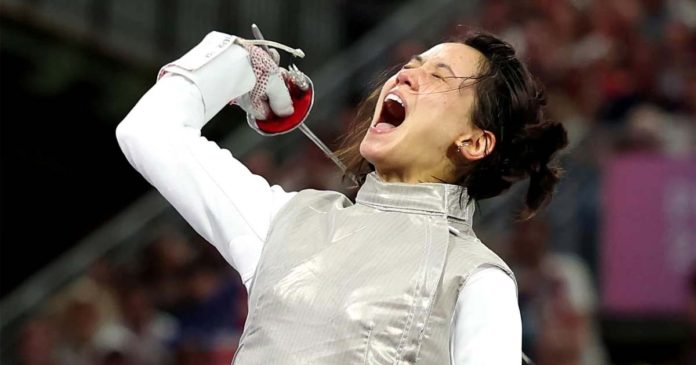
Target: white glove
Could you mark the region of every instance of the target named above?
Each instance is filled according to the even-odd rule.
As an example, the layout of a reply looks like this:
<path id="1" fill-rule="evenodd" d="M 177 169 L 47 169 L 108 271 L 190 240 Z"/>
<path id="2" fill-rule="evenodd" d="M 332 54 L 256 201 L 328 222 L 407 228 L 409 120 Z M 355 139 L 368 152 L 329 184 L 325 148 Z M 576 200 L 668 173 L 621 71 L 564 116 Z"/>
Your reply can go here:
<path id="1" fill-rule="evenodd" d="M 209 120 L 226 105 L 236 101 L 248 114 L 263 120 L 273 113 L 279 116 L 286 116 L 292 114 L 293 110 L 289 92 L 283 80 L 284 70 L 278 67 L 279 56 L 276 50 L 265 51 L 254 44 L 268 44 L 279 47 L 299 57 L 303 57 L 301 50 L 294 50 L 274 42 L 253 40 L 248 40 L 218 32 L 211 32 L 196 46 L 180 58 L 162 67 L 158 75 L 158 80 L 170 74 L 183 76 L 197 86 L 201 93 L 205 109 L 205 122 Z"/>
<path id="2" fill-rule="evenodd" d="M 269 118 L 272 113 L 280 117 L 290 116 L 294 111 L 293 104 L 285 80 L 288 76 L 286 70 L 278 66 L 279 58 L 278 52 L 274 50 L 267 51 L 258 46 L 248 43 L 244 40 L 238 39 L 238 43 L 245 47 L 248 52 L 253 71 L 256 78 L 256 82 L 252 90 L 248 93 L 232 101 L 232 103 L 240 106 L 244 111 L 255 119 L 262 120 Z"/>

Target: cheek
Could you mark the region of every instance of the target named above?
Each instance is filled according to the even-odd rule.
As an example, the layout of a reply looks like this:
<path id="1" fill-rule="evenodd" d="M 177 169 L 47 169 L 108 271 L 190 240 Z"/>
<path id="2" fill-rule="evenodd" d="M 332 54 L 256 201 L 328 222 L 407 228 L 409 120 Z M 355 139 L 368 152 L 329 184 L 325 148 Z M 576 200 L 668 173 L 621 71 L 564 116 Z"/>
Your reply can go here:
<path id="1" fill-rule="evenodd" d="M 419 126 L 419 134 L 422 134 L 432 140 L 439 142 L 438 144 L 453 142 L 457 137 L 466 132 L 466 127 L 469 119 L 466 113 L 462 111 L 462 105 L 449 100 L 433 101 L 423 109 L 422 114 L 419 119 L 423 121 Z"/>
<path id="2" fill-rule="evenodd" d="M 464 135 L 464 129 L 460 127 L 464 124 L 462 121 L 455 118 L 451 118 L 443 117 L 438 123 L 437 127 L 436 127 L 424 132 L 424 136 L 428 139 L 423 143 L 429 145 L 432 151 L 436 151 L 439 155 L 443 156 L 447 155 L 452 147 L 456 145 L 457 139 Z"/>
<path id="3" fill-rule="evenodd" d="M 404 153 L 415 159 L 421 159 L 426 158 L 430 160 L 444 154 L 450 144 L 450 136 L 446 128 L 440 125 L 438 119 L 430 120 L 426 123 L 421 123 L 415 128 L 410 129 L 408 133 L 404 137 L 402 145 L 409 146 Z"/>
<path id="4" fill-rule="evenodd" d="M 443 102 L 439 111 L 440 124 L 441 128 L 447 130 L 455 138 L 469 131 L 470 119 L 470 104 L 467 100 L 463 100 L 460 98 L 453 98 Z"/>

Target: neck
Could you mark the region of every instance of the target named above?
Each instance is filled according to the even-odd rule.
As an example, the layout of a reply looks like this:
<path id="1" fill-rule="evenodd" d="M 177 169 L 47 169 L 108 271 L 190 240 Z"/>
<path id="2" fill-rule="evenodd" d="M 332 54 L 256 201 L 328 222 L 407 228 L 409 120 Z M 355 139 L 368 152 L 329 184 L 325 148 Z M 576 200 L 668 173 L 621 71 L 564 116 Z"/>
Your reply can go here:
<path id="1" fill-rule="evenodd" d="M 412 184 L 425 183 L 452 183 L 457 180 L 453 173 L 447 173 L 447 169 L 421 169 L 416 171 L 404 169 L 388 169 L 376 167 L 376 173 L 382 181 L 390 183 L 408 183 Z"/>
<path id="2" fill-rule="evenodd" d="M 382 181 L 390 183 L 410 183 L 412 184 L 425 182 L 416 177 L 402 171 L 382 170 L 376 168 L 376 173 Z"/>

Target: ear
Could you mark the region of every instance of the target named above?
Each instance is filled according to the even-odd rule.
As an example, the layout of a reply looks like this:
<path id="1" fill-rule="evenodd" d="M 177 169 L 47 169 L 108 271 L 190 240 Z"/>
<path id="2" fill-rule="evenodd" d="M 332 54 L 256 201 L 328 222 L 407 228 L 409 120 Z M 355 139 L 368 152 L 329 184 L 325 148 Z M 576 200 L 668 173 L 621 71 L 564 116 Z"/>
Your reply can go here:
<path id="1" fill-rule="evenodd" d="M 476 130 L 473 136 L 468 137 L 462 136 L 456 143 L 458 152 L 465 158 L 468 160 L 478 160 L 490 154 L 494 149 L 496 142 L 496 137 L 492 132 L 485 130 Z"/>

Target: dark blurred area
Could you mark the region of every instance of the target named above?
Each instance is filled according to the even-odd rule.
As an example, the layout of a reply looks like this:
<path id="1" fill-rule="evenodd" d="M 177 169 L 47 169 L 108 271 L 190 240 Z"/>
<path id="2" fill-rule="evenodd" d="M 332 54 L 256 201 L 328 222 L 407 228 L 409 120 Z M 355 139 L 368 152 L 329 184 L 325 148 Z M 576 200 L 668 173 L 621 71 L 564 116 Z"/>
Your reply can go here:
<path id="1" fill-rule="evenodd" d="M 147 88 L 147 79 L 138 74 L 144 71 L 126 67 L 103 55 L 91 51 L 77 41 L 69 41 L 3 15 L 0 21 L 1 122 L 2 190 L 2 271 L 1 292 L 3 296 L 29 275 L 42 267 L 148 190 L 147 183 L 138 178 L 124 159 L 113 139 L 117 113 L 127 112 L 128 104 L 133 105 L 139 97 L 138 93 Z"/>
<path id="2" fill-rule="evenodd" d="M 523 349 L 538 364 L 627 364 L 696 365 L 696 47 L 696 3 L 691 0 L 476 0 L 466 12 L 450 1 L 449 18 L 428 19 L 444 29 L 431 36 L 408 35 L 391 45 L 366 68 L 353 71 L 329 117 L 316 117 L 328 128 L 319 134 L 331 142 L 348 126 L 378 71 L 397 65 L 434 44 L 455 37 L 470 27 L 494 32 L 514 45 L 519 55 L 547 88 L 549 116 L 567 127 L 572 143 L 559 162 L 566 171 L 553 203 L 533 221 L 515 222 L 513 214 L 519 206 L 519 192 L 511 191 L 512 198 L 482 202 L 476 221 L 479 237 L 509 263 L 517 276 L 523 325 Z M 155 19 L 142 14 L 168 8 L 165 1 L 117 6 L 109 1 L 87 8 L 86 33 L 60 22 L 62 11 L 51 22 L 37 16 L 38 9 L 76 6 L 74 1 L 9 1 L 0 6 L 0 103 L 2 175 L 1 294 L 3 298 L 28 277 L 114 217 L 151 189 L 120 155 L 113 129 L 153 82 L 159 66 L 183 54 L 213 28 L 248 37 L 248 21 L 240 13 L 279 20 L 261 25 L 267 38 L 309 49 L 304 69 L 310 74 L 368 35 L 402 8 L 432 7 L 427 2 L 359 1 L 303 1 L 291 18 L 280 16 L 290 10 L 288 3 L 264 1 L 254 7 L 248 2 L 202 2 L 196 10 L 181 3 Z M 28 365 L 65 364 L 230 364 L 246 317 L 246 292 L 237 275 L 215 250 L 175 217 L 150 228 L 126 254 L 106 256 L 89 263 L 89 269 L 33 309 L 11 335 L 12 351 L 2 359 Z M 302 139 L 277 150 L 264 143 L 241 158 L 250 169 L 289 190 L 312 188 L 348 191 L 335 168 L 314 146 Z M 216 142 L 244 123 L 236 110 L 226 110 L 204 130 Z M 113 47 L 141 27 L 156 41 L 123 48 Z M 210 4 L 211 21 L 167 23 L 206 7 Z"/>

